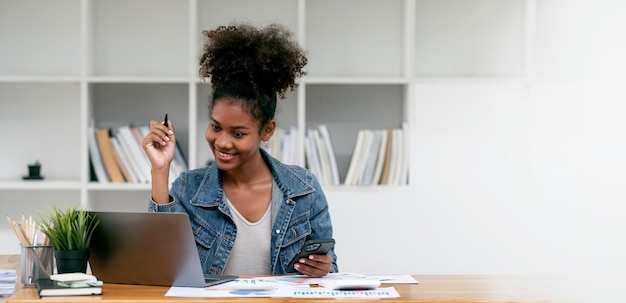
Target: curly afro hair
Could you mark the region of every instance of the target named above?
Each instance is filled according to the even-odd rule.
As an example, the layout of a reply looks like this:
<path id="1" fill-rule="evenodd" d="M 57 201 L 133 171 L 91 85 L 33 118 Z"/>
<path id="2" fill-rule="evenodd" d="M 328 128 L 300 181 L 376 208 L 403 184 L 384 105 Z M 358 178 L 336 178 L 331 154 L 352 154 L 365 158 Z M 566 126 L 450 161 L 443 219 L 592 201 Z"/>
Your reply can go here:
<path id="1" fill-rule="evenodd" d="M 202 32 L 205 39 L 203 50 L 200 60 L 200 76 L 204 78 L 210 77 L 213 88 L 213 102 L 220 97 L 232 97 L 246 102 L 242 105 L 261 122 L 261 126 L 273 119 L 276 105 L 276 97 L 285 98 L 285 92 L 289 89 L 294 90 L 297 86 L 296 79 L 306 74 L 303 68 L 307 63 L 306 53 L 293 38 L 293 34 L 280 24 L 271 24 L 263 28 L 258 28 L 251 25 L 242 23 L 229 26 L 221 26 L 213 30 L 206 30 Z"/>

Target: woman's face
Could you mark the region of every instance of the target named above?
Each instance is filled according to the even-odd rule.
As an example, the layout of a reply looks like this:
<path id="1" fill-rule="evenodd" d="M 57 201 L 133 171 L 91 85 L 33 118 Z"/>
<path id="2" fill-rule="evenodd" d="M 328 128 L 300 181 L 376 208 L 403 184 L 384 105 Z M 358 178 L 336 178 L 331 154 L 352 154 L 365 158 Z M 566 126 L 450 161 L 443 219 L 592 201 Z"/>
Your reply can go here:
<path id="1" fill-rule="evenodd" d="M 259 148 L 262 140 L 268 140 L 259 134 L 259 122 L 249 113 L 243 110 L 242 106 L 240 101 L 227 98 L 220 98 L 215 101 L 213 106 L 209 124 L 205 136 L 208 143 L 215 157 L 215 161 L 218 167 L 225 171 L 243 167 L 247 163 L 253 159 L 260 157 Z"/>

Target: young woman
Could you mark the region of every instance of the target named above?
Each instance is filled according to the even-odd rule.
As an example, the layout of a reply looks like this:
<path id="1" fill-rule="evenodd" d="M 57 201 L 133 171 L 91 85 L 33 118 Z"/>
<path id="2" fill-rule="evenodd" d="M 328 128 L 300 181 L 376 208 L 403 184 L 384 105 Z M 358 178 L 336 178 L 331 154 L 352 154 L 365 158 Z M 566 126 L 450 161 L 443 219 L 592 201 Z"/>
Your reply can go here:
<path id="1" fill-rule="evenodd" d="M 174 157 L 176 137 L 173 122 L 150 121 L 150 132 L 143 141 L 143 147 L 151 162 L 152 194 L 148 209 L 159 212 L 186 212 L 189 216 L 205 274 L 285 274 L 289 263 L 307 239 L 332 238 L 332 226 L 325 195 L 313 174 L 301 167 L 285 165 L 260 148 L 262 142 L 270 139 L 276 127 L 274 116 L 278 97 L 283 98 L 287 89 L 295 89 L 295 79 L 305 74 L 303 68 L 307 62 L 306 54 L 294 40 L 291 33 L 281 26 L 273 24 L 263 28 L 257 28 L 247 24 L 237 24 L 203 32 L 206 40 L 200 62 L 200 76 L 212 78 L 213 94 L 209 106 L 210 120 L 206 133 L 206 139 L 216 161 L 209 166 L 182 173 L 173 183 L 168 191 L 169 166 Z M 301 258 L 294 268 L 299 272 L 312 277 L 319 277 L 338 270 L 334 250 L 326 254 Z"/>

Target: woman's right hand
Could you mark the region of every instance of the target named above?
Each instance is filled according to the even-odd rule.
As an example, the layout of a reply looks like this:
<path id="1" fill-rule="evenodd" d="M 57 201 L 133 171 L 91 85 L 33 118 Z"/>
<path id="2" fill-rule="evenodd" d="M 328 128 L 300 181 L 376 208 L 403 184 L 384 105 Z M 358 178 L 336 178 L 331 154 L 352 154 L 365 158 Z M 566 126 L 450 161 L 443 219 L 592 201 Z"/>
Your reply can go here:
<path id="1" fill-rule="evenodd" d="M 174 158 L 176 149 L 176 139 L 173 124 L 171 120 L 168 121 L 168 126 L 165 126 L 163 122 L 151 120 L 150 123 L 150 131 L 143 140 L 142 145 L 145 152 L 152 166 L 152 170 L 169 169 L 170 164 Z"/>

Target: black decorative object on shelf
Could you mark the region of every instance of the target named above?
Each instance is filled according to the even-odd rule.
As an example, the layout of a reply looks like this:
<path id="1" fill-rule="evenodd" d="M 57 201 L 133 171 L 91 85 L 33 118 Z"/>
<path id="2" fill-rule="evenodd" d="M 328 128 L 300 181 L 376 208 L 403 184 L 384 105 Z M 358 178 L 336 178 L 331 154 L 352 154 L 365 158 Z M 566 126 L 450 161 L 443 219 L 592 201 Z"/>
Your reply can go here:
<path id="1" fill-rule="evenodd" d="M 42 180 L 45 178 L 44 177 L 40 175 L 41 171 L 41 165 L 39 161 L 36 161 L 36 162 L 32 164 L 28 164 L 28 175 L 23 177 L 24 180 Z"/>

